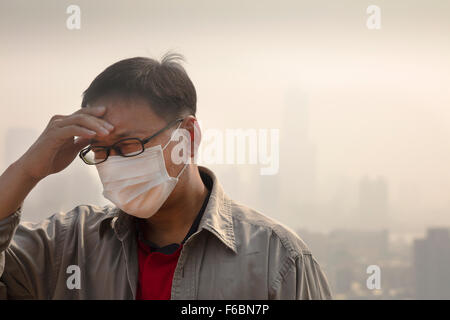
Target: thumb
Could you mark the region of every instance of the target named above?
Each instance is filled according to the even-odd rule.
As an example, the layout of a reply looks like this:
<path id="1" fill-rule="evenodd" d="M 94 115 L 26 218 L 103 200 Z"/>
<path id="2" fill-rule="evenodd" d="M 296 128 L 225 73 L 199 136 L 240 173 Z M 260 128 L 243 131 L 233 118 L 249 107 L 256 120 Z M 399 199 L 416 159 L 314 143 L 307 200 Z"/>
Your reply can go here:
<path id="1" fill-rule="evenodd" d="M 73 147 L 79 151 L 80 150 L 85 147 L 89 144 L 89 138 L 78 137 L 74 139 Z"/>

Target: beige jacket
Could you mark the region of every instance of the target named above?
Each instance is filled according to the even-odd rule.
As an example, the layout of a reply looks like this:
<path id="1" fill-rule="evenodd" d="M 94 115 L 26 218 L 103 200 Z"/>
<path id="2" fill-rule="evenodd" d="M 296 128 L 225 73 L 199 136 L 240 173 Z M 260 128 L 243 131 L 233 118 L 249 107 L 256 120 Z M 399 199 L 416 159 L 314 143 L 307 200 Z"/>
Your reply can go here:
<path id="1" fill-rule="evenodd" d="M 79 205 L 67 213 L 57 213 L 39 223 L 20 222 L 22 207 L 0 222 L 0 299 L 135 299 L 138 280 L 138 262 L 135 224 L 132 217 L 114 206 Z M 184 243 L 174 275 L 171 294 L 171 299 L 331 299 L 331 294 L 325 275 L 303 241 L 290 229 L 260 213 L 230 199 L 224 192 L 214 173 L 204 167 L 198 167 L 202 172 L 209 175 L 213 182 L 210 198 L 197 231 Z"/>

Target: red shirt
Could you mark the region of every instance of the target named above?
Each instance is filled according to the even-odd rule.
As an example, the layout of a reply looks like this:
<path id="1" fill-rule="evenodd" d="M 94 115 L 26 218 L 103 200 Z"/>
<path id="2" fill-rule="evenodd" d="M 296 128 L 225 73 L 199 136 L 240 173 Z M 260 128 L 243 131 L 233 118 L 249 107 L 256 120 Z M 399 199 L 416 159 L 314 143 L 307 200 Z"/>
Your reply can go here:
<path id="1" fill-rule="evenodd" d="M 171 254 L 167 254 L 157 251 L 152 251 L 151 248 L 140 240 L 138 240 L 139 282 L 136 299 L 139 300 L 170 300 L 173 275 L 176 267 L 181 250 L 182 244 Z"/>
<path id="2" fill-rule="evenodd" d="M 138 262 L 139 268 L 138 281 L 138 285 L 136 297 L 137 300 L 170 300 L 173 275 L 177 265 L 179 256 L 181 252 L 184 243 L 197 229 L 206 207 L 212 186 L 212 182 L 207 180 L 208 176 L 202 176 L 202 179 L 209 191 L 197 216 L 188 233 L 180 245 L 175 243 L 159 248 L 151 242 L 144 239 L 139 229 L 139 217 L 136 221 L 138 250 Z"/>

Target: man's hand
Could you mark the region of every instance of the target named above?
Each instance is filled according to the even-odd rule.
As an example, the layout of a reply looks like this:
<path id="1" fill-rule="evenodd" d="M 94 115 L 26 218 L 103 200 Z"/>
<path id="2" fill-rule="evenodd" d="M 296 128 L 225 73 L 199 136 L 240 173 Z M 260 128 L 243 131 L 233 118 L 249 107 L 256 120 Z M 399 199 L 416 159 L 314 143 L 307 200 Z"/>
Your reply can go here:
<path id="1" fill-rule="evenodd" d="M 2 220 L 15 212 L 23 203 L 26 197 L 40 180 L 51 174 L 59 172 L 66 168 L 74 159 L 79 151 L 88 144 L 90 139 L 95 136 L 106 136 L 114 129 L 112 125 L 99 117 L 104 114 L 106 109 L 103 107 L 87 107 L 79 110 L 68 116 L 58 115 L 53 116 L 45 129 L 35 142 L 25 153 L 25 154 L 7 168 L 0 177 L 0 220 Z"/>
<path id="2" fill-rule="evenodd" d="M 47 176 L 61 171 L 67 167 L 74 159 L 79 151 L 89 143 L 89 140 L 95 136 L 107 136 L 114 129 L 112 125 L 99 117 L 104 114 L 106 107 L 89 107 L 82 108 L 68 116 L 58 115 L 53 116 L 45 129 L 35 142 L 18 161 L 23 171 L 33 180 L 39 181 Z M 80 138 L 74 139 L 76 137 Z"/>

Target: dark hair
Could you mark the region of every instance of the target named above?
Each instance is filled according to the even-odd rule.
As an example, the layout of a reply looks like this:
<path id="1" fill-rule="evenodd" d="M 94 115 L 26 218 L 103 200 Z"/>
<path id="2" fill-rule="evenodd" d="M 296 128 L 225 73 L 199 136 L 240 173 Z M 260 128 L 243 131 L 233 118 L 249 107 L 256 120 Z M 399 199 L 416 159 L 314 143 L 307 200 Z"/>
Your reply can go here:
<path id="1" fill-rule="evenodd" d="M 159 62 L 153 59 L 142 57 L 136 57 L 122 60 L 111 65 L 98 75 L 83 93 L 82 108 L 86 107 L 89 103 L 102 96 L 113 93 L 118 94 L 126 98 L 139 97 L 144 98 L 156 114 L 167 120 L 172 120 L 177 117 L 182 117 L 186 115 L 195 115 L 196 111 L 196 91 L 194 86 L 183 67 L 178 61 L 184 61 L 184 57 L 176 53 L 166 53 Z"/>

